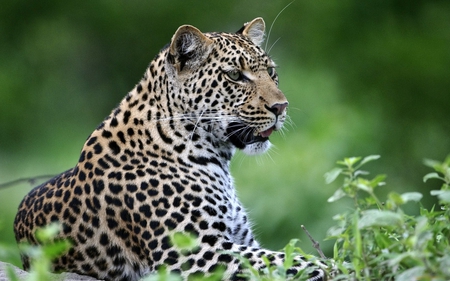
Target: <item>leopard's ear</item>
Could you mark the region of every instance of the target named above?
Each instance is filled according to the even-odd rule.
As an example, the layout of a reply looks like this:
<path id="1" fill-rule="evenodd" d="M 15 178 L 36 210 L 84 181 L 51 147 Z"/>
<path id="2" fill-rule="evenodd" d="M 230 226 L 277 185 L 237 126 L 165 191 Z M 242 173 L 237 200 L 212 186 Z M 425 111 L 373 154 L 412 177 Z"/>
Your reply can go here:
<path id="1" fill-rule="evenodd" d="M 249 38 L 255 45 L 260 46 L 264 40 L 265 34 L 265 23 L 263 19 L 264 18 L 259 17 L 249 22 L 244 24 L 244 25 L 237 33 L 245 36 Z"/>
<path id="2" fill-rule="evenodd" d="M 173 64 L 179 72 L 184 70 L 197 68 L 207 57 L 211 50 L 212 40 L 204 35 L 200 30 L 190 25 L 184 25 L 179 28 L 173 36 L 170 44 L 168 58 L 169 63 Z"/>

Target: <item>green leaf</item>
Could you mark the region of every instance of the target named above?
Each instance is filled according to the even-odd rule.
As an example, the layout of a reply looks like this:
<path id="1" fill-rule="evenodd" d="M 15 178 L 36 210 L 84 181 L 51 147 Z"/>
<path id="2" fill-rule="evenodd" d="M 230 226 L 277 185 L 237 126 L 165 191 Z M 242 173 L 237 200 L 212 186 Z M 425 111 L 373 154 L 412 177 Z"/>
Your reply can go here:
<path id="1" fill-rule="evenodd" d="M 349 158 L 345 158 L 344 161 L 345 165 L 347 165 L 349 167 L 353 167 L 354 164 L 358 162 L 361 158 L 362 157 L 351 157 Z"/>
<path id="2" fill-rule="evenodd" d="M 417 192 L 408 192 L 401 194 L 401 196 L 402 200 L 403 198 L 404 203 L 410 202 L 411 201 L 418 202 L 422 199 L 423 195 L 421 193 Z"/>
<path id="3" fill-rule="evenodd" d="M 328 198 L 327 202 L 332 203 L 330 202 L 334 202 L 346 196 L 346 193 L 340 188 L 338 189 L 337 189 L 333 195 L 329 198 Z"/>
<path id="4" fill-rule="evenodd" d="M 434 169 L 436 170 L 441 164 L 441 163 L 435 160 L 428 159 L 424 159 L 423 164 L 424 162 L 424 165 Z"/>
<path id="5" fill-rule="evenodd" d="M 171 237 L 171 241 L 176 248 L 183 250 L 191 250 L 195 249 L 198 245 L 196 238 L 194 236 L 187 233 L 181 232 L 175 232 Z"/>
<path id="6" fill-rule="evenodd" d="M 450 203 L 450 190 L 434 190 L 430 191 L 430 194 L 434 196 L 437 196 L 441 202 L 442 201 L 444 203 Z"/>
<path id="7" fill-rule="evenodd" d="M 373 161 L 378 159 L 382 156 L 378 155 L 371 155 L 366 157 L 361 161 L 362 162 L 358 165 L 361 166 L 371 161 Z"/>
<path id="8" fill-rule="evenodd" d="M 440 177 L 438 173 L 434 172 L 426 174 L 423 178 L 424 183 L 425 182 L 430 179 L 434 179 L 445 180 L 441 177 Z"/>
<path id="9" fill-rule="evenodd" d="M 422 266 L 417 266 L 406 270 L 398 275 L 395 280 L 398 281 L 405 281 L 418 280 L 422 280 L 423 274 L 425 270 L 426 269 Z"/>
<path id="10" fill-rule="evenodd" d="M 389 211 L 375 210 L 367 210 L 363 212 L 359 222 L 359 228 L 361 229 L 370 227 L 375 226 L 394 226 L 399 225 L 403 222 L 403 218 L 400 214 Z"/>
<path id="11" fill-rule="evenodd" d="M 427 159 L 424 160 L 424 164 L 429 167 L 433 168 L 436 172 L 441 173 L 445 176 L 448 177 L 450 176 L 450 164 L 449 160 L 450 158 L 450 154 L 445 160 L 443 163 L 438 162 L 438 161 Z"/>
<path id="12" fill-rule="evenodd" d="M 446 276 L 450 276 L 450 255 L 448 254 L 443 257 L 438 259 L 440 269 Z"/>
<path id="13" fill-rule="evenodd" d="M 18 244 L 19 251 L 25 253 L 26 255 L 32 257 L 30 258 L 35 259 L 38 257 L 42 254 L 41 248 L 39 247 L 32 246 L 29 244 L 25 242 L 22 242 Z"/>
<path id="14" fill-rule="evenodd" d="M 333 258 L 334 260 L 338 260 L 340 255 L 339 256 L 339 251 L 338 244 L 336 241 L 333 247 Z"/>
<path id="15" fill-rule="evenodd" d="M 329 239 L 333 238 L 338 237 L 344 233 L 346 229 L 345 227 L 337 226 L 333 226 L 329 228 L 327 232 L 327 239 Z"/>
<path id="16" fill-rule="evenodd" d="M 354 177 L 356 177 L 362 175 L 367 175 L 370 173 L 367 171 L 362 170 L 358 170 L 354 172 Z"/>
<path id="17" fill-rule="evenodd" d="M 49 245 L 42 246 L 42 251 L 44 254 L 44 256 L 50 259 L 53 259 L 61 255 L 65 252 L 69 250 L 71 248 L 71 244 L 69 241 L 65 240 L 61 240 Z"/>
<path id="18" fill-rule="evenodd" d="M 39 242 L 46 242 L 50 241 L 57 236 L 60 230 L 60 224 L 58 223 L 52 223 L 50 224 L 37 230 L 36 231 L 36 237 Z"/>
<path id="19" fill-rule="evenodd" d="M 397 253 L 393 258 L 389 259 L 388 263 L 389 267 L 395 267 L 399 265 L 402 261 L 411 257 L 411 255 L 414 255 L 410 252 L 405 252 L 403 253 Z"/>
<path id="20" fill-rule="evenodd" d="M 382 186 L 386 184 L 385 183 L 384 180 L 386 179 L 386 175 L 382 174 L 381 175 L 377 175 L 375 178 L 370 181 L 370 185 L 374 188 L 378 186 Z"/>
<path id="21" fill-rule="evenodd" d="M 405 202 L 401 195 L 396 192 L 390 192 L 388 195 L 388 199 L 385 204 L 387 210 L 394 210 L 399 206 L 403 205 Z"/>
<path id="22" fill-rule="evenodd" d="M 436 196 L 440 195 L 443 191 L 441 190 L 431 190 L 430 193 L 432 196 Z"/>
<path id="23" fill-rule="evenodd" d="M 284 250 L 285 256 L 284 264 L 283 265 L 285 269 L 289 269 L 293 264 L 293 255 L 295 247 L 298 241 L 298 239 L 293 239 L 285 246 Z"/>
<path id="24" fill-rule="evenodd" d="M 374 235 L 375 240 L 378 246 L 383 249 L 387 249 L 392 243 L 392 240 L 384 233 L 379 232 Z"/>
<path id="25" fill-rule="evenodd" d="M 330 171 L 324 174 L 326 184 L 330 184 L 331 183 L 341 174 L 342 170 L 341 168 L 335 168 Z"/>
<path id="26" fill-rule="evenodd" d="M 404 204 L 405 202 L 404 198 L 399 194 L 395 192 L 390 192 L 388 195 L 389 200 L 390 200 L 397 206 Z"/>
<path id="27" fill-rule="evenodd" d="M 359 181 L 359 183 L 355 186 L 359 189 L 365 191 L 369 193 L 372 193 L 372 188 L 368 183 L 367 181 Z"/>

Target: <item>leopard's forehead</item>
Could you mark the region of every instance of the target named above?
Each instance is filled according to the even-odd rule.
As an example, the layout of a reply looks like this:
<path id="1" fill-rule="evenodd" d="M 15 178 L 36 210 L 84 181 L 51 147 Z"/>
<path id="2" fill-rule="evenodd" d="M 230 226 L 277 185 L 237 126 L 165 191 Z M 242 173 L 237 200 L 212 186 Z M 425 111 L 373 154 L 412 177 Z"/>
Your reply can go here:
<path id="1" fill-rule="evenodd" d="M 230 33 L 213 32 L 211 33 L 205 33 L 205 35 L 214 41 L 216 55 L 221 58 L 221 62 L 227 62 L 232 69 L 233 67 L 242 68 L 243 63 L 253 71 L 255 72 L 267 69 L 267 67 L 275 67 L 276 65 L 270 57 L 261 47 L 256 45 L 246 37 L 240 34 Z"/>

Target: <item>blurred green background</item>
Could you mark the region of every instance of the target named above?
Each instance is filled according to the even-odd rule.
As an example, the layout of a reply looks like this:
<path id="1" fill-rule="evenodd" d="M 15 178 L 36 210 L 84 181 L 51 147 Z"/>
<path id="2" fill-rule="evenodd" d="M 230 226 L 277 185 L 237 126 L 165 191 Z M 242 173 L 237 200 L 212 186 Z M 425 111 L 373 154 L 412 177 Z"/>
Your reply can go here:
<path id="1" fill-rule="evenodd" d="M 274 148 L 266 155 L 251 158 L 238 153 L 232 163 L 238 192 L 255 225 L 255 232 L 263 245 L 273 249 L 280 249 L 292 238 L 300 238 L 302 247 L 308 252 L 315 253 L 301 227 L 303 223 L 330 256 L 332 241 L 324 242 L 326 231 L 333 224 L 332 215 L 351 209 L 349 202 L 326 203 L 338 185 L 325 185 L 323 175 L 342 157 L 380 154 L 382 158 L 368 166 L 372 173 L 386 173 L 388 177 L 384 192 L 420 191 L 426 195 L 439 183 L 422 183 L 422 176 L 430 170 L 421 164 L 424 158 L 443 160 L 450 150 L 450 1 L 417 0 L 373 1 L 344 0 L 338 1 L 296 0 L 283 12 L 273 26 L 267 47 L 279 66 L 280 86 L 290 101 L 289 112 L 293 125 L 287 125 L 284 133 L 273 137 Z M 86 138 L 142 76 L 149 62 L 170 39 L 178 26 L 189 23 L 204 31 L 237 31 L 244 22 L 259 16 L 265 18 L 268 29 L 277 15 L 290 1 L 231 0 L 227 1 L 58 1 L 54 0 L 26 1 L 2 1 L 0 18 L 0 183 L 31 176 L 59 173 L 73 166 L 77 161 L 79 152 Z M 31 188 L 30 184 L 22 183 L 0 190 L 0 244 L 15 247 L 12 229 L 13 218 L 20 200 Z M 423 203 L 427 208 L 436 203 L 427 197 Z M 18 264 L 18 253 L 7 260 Z"/>

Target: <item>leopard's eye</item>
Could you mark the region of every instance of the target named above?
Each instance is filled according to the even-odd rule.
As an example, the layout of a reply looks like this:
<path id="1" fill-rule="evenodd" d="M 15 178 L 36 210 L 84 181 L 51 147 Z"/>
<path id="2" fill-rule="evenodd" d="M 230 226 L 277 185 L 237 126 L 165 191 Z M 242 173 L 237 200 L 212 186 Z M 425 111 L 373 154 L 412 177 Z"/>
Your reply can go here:
<path id="1" fill-rule="evenodd" d="M 232 70 L 227 72 L 227 75 L 231 80 L 236 81 L 242 80 L 242 78 L 243 76 L 241 71 L 237 70 Z"/>
<path id="2" fill-rule="evenodd" d="M 267 71 L 270 77 L 271 76 L 272 77 L 275 73 L 275 68 L 273 67 L 269 67 L 268 66 Z"/>

